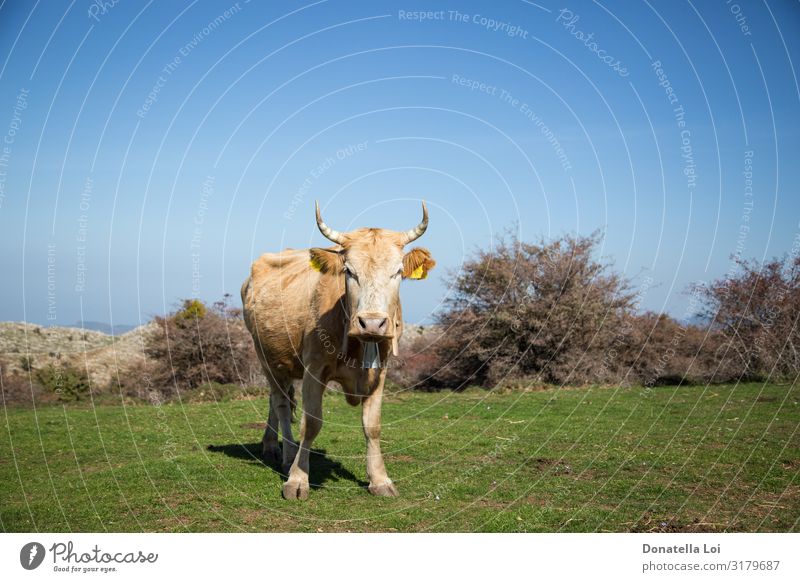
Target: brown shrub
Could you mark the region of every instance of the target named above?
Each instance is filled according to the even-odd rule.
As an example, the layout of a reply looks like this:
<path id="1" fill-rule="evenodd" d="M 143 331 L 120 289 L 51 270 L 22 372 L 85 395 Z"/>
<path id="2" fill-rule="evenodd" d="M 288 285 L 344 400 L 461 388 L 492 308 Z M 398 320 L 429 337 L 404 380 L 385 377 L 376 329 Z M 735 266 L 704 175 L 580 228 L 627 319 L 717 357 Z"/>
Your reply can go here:
<path id="1" fill-rule="evenodd" d="M 59 402 L 59 394 L 45 388 L 37 379 L 37 375 L 33 373 L 21 373 L 10 370 L 8 366 L 0 365 L 0 391 L 2 395 L 0 402 L 9 405 L 29 405 L 35 402 L 37 404 Z"/>
<path id="2" fill-rule="evenodd" d="M 471 382 L 492 387 L 505 378 L 530 377 L 549 383 L 581 383 L 613 381 L 616 377 L 613 369 L 603 365 L 603 353 L 617 335 L 621 320 L 632 308 L 633 300 L 627 281 L 609 270 L 608 265 L 592 257 L 600 237 L 596 234 L 589 237 L 565 236 L 549 243 L 530 244 L 518 240 L 512 236 L 490 251 L 478 251 L 453 278 L 451 294 L 439 322 L 443 333 L 435 348 L 440 367 L 433 380 L 452 387 L 464 387 Z"/>
<path id="3" fill-rule="evenodd" d="M 148 360 L 148 384 L 167 391 L 179 389 L 193 389 L 208 383 L 251 385 L 260 379 L 260 368 L 253 346 L 252 339 L 243 322 L 240 309 L 229 307 L 227 294 L 225 299 L 208 308 L 197 300 L 184 300 L 182 308 L 165 317 L 156 317 L 154 320 L 159 329 L 147 336 L 145 350 Z"/>
<path id="4" fill-rule="evenodd" d="M 415 331 L 405 330 L 400 349 L 400 357 L 391 359 L 389 369 L 387 373 L 389 380 L 405 389 L 426 389 L 437 385 L 434 376 L 440 367 L 440 360 L 434 348 L 439 339 L 439 332 L 437 328 L 429 328 L 425 331 L 421 330 Z"/>
<path id="5" fill-rule="evenodd" d="M 731 380 L 720 376 L 715 353 L 720 343 L 720 336 L 712 330 L 700 326 L 683 324 L 667 315 L 647 312 L 640 314 L 626 314 L 622 323 L 621 339 L 609 352 L 616 357 L 614 371 L 620 383 L 650 386 L 687 383 L 692 384 Z"/>
<path id="6" fill-rule="evenodd" d="M 706 286 L 699 286 L 694 289 L 703 297 L 703 313 L 711 329 L 720 334 L 721 342 L 715 353 L 721 376 L 734 376 L 750 379 L 795 380 L 800 372 L 800 330 L 797 325 L 800 314 L 800 257 L 789 255 L 762 263 L 734 258 L 739 271 L 731 276 L 719 279 Z"/>
<path id="7" fill-rule="evenodd" d="M 598 236 L 587 237 L 563 237 L 550 243 L 528 244 L 511 237 L 490 251 L 478 251 L 451 280 L 452 293 L 439 320 L 439 336 L 432 341 L 405 346 L 401 355 L 407 369 L 394 373 L 393 380 L 410 387 L 461 389 L 471 384 L 531 387 L 542 384 L 621 384 L 652 386 L 668 384 L 717 383 L 759 378 L 794 379 L 800 368 L 800 332 L 797 325 L 800 314 L 800 261 L 784 258 L 761 265 L 740 261 L 740 272 L 732 278 L 719 279 L 707 287 L 693 287 L 691 303 L 703 307 L 701 324 L 684 323 L 664 314 L 638 313 L 628 282 L 594 257 Z"/>

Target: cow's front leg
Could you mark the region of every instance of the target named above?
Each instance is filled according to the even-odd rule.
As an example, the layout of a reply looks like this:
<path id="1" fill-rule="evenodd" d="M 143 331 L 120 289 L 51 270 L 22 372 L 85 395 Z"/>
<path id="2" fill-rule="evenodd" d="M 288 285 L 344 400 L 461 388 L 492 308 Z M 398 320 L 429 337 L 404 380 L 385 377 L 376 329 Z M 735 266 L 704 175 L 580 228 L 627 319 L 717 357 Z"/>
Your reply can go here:
<path id="1" fill-rule="evenodd" d="M 399 495 L 395 486 L 387 474 L 380 446 L 382 397 L 385 373 L 384 369 L 376 389 L 363 400 L 362 423 L 367 445 L 367 472 L 369 480 L 369 492 L 375 495 L 393 497 Z"/>
<path id="2" fill-rule="evenodd" d="M 319 381 L 317 375 L 306 370 L 303 379 L 302 394 L 303 415 L 301 420 L 300 435 L 300 446 L 289 472 L 289 477 L 283 488 L 283 496 L 287 499 L 307 499 L 309 491 L 309 462 L 310 450 L 314 440 L 321 430 L 322 424 L 322 399 L 325 385 Z"/>

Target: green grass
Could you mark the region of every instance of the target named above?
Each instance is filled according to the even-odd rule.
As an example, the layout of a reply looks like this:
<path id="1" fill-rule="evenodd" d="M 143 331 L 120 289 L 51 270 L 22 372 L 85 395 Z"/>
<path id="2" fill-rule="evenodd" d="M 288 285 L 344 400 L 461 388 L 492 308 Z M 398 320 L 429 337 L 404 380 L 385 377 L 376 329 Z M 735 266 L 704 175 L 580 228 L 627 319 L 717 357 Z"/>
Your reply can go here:
<path id="1" fill-rule="evenodd" d="M 358 410 L 347 406 L 340 394 L 325 394 L 325 424 L 313 455 L 311 481 L 318 484 L 307 502 L 286 502 L 280 497 L 282 475 L 258 460 L 266 403 L 264 399 L 221 403 L 82 407 L 6 408 L 0 433 L 0 527 L 6 531 L 708 531 L 798 531 L 800 515 L 800 389 L 776 384 L 642 389 L 595 388 L 500 394 L 473 389 L 463 393 L 389 395 L 383 407 L 383 437 L 388 471 L 402 494 L 396 499 L 374 498 L 365 490 L 364 449 Z"/>

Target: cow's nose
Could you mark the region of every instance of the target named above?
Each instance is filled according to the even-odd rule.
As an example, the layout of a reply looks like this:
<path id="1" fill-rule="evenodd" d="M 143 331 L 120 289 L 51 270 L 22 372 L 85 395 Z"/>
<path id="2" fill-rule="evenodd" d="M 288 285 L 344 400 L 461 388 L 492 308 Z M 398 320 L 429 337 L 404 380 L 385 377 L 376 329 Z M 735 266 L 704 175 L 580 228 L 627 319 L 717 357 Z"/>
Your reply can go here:
<path id="1" fill-rule="evenodd" d="M 367 317 L 357 316 L 358 331 L 361 333 L 375 335 L 384 335 L 387 333 L 388 317 Z"/>

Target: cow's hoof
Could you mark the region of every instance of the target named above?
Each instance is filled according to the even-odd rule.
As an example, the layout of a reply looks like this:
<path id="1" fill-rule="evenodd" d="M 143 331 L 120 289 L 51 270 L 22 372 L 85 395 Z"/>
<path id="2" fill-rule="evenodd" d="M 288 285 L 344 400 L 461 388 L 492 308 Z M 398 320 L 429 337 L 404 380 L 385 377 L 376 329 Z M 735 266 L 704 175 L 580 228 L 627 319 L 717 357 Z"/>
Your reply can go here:
<path id="1" fill-rule="evenodd" d="M 399 492 L 391 480 L 387 480 L 383 482 L 374 484 L 370 483 L 368 489 L 370 493 L 377 496 L 390 497 L 395 497 L 399 496 Z"/>
<path id="2" fill-rule="evenodd" d="M 277 442 L 270 443 L 262 443 L 262 453 L 263 459 L 266 463 L 271 464 L 280 462 L 282 457 L 282 452 L 280 446 Z"/>
<path id="3" fill-rule="evenodd" d="M 285 483 L 283 487 L 283 497 L 288 500 L 307 500 L 309 493 L 309 486 L 307 482 L 291 479 Z"/>

